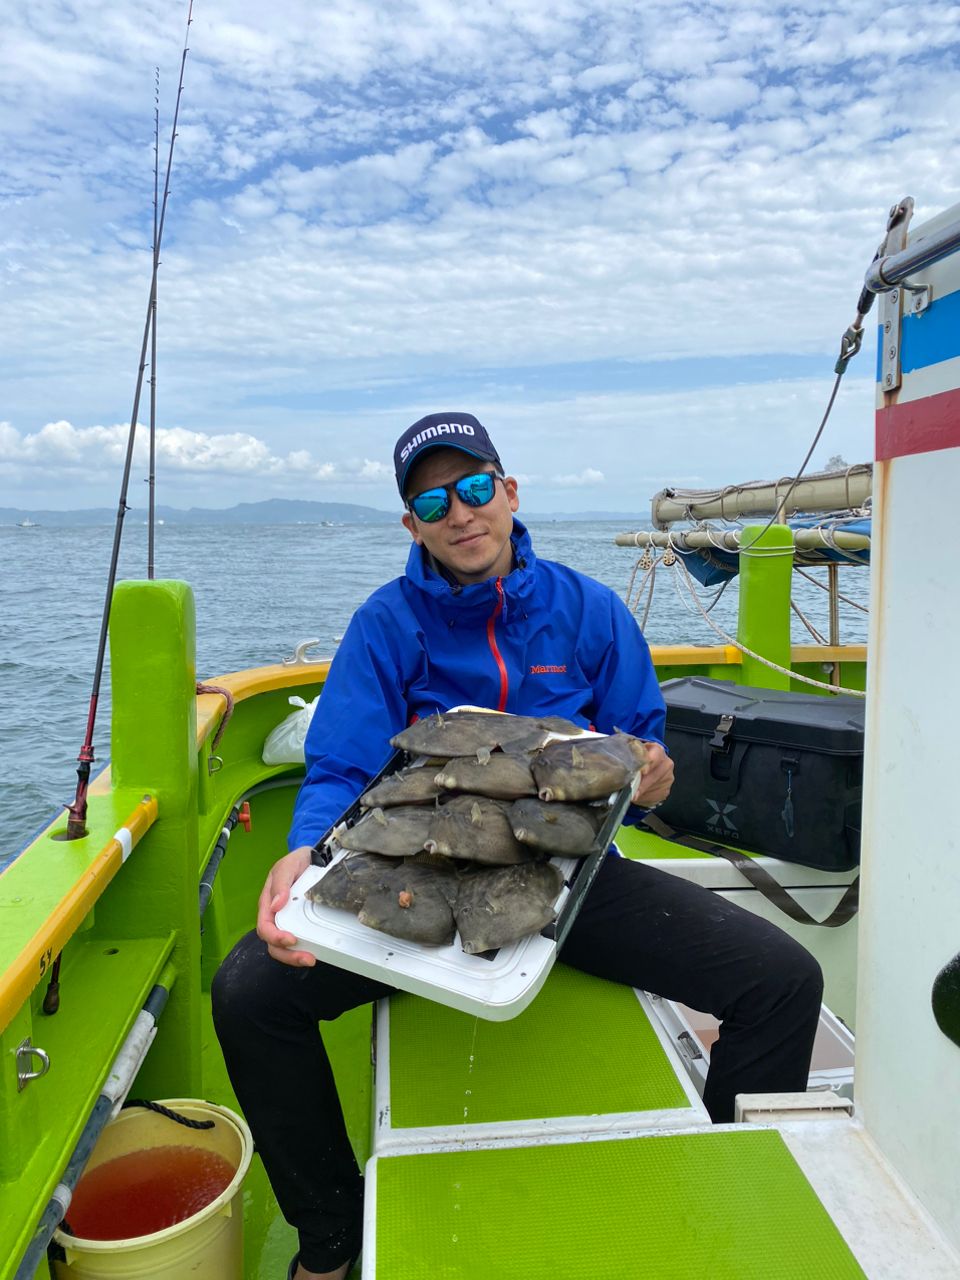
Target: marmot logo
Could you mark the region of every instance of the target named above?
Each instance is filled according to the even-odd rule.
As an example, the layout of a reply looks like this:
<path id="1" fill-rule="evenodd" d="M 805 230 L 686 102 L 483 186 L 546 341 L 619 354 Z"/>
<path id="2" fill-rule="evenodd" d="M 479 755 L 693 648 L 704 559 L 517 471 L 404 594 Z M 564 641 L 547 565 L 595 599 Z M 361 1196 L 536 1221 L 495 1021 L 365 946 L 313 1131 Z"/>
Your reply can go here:
<path id="1" fill-rule="evenodd" d="M 461 434 L 471 436 L 475 435 L 475 430 L 472 425 L 452 422 L 438 424 L 427 428 L 412 438 L 403 448 L 400 455 L 401 461 L 405 461 L 411 452 L 426 440 L 447 434 Z"/>
<path id="2" fill-rule="evenodd" d="M 529 670 L 531 674 L 566 673 L 567 669 L 565 664 L 541 664 L 530 666 Z"/>

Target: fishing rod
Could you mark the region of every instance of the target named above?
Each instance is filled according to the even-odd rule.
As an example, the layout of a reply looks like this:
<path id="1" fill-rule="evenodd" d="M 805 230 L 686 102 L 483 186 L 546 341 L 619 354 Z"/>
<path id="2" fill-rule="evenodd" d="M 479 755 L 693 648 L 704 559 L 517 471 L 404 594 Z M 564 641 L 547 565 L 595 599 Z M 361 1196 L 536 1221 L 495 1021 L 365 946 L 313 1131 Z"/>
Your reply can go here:
<path id="1" fill-rule="evenodd" d="M 156 395 L 157 381 L 156 372 L 157 350 L 157 289 L 159 262 L 158 223 L 159 141 L 159 66 L 155 71 L 155 122 L 153 226 L 153 278 L 154 282 L 151 327 L 151 355 L 149 447 L 148 488 L 148 552 L 147 579 L 154 580 L 156 449 Z"/>
<path id="2" fill-rule="evenodd" d="M 87 835 L 86 818 L 89 781 L 94 760 L 93 738 L 107 644 L 109 617 L 116 577 L 124 517 L 128 509 L 127 496 L 146 361 L 147 345 L 152 333 L 151 370 L 150 519 L 148 562 L 148 577 L 153 577 L 153 559 L 156 355 L 156 306 L 160 248 L 170 187 L 170 181 L 192 19 L 193 0 L 188 0 L 188 10 L 178 86 L 171 128 L 164 183 L 164 191 L 158 219 L 159 135 L 159 84 L 155 92 L 154 232 L 150 291 L 143 334 L 109 569 L 84 741 L 78 754 L 77 785 L 74 801 L 68 808 L 66 840 L 80 839 Z M 61 954 L 57 954 L 42 1007 L 45 1014 L 54 1015 L 59 1009 L 59 985 Z"/>
<path id="3" fill-rule="evenodd" d="M 159 255 L 169 194 L 169 183 L 177 131 L 177 125 L 184 84 L 184 73 L 189 46 L 187 42 L 192 21 L 193 0 L 189 0 L 185 39 L 182 53 L 180 74 L 170 137 L 163 194 L 154 242 L 150 290 L 141 348 L 138 374 L 132 410 L 109 570 L 100 630 L 96 662 L 85 736 L 78 758 L 78 783 L 74 803 L 68 807 L 67 840 L 86 836 L 87 791 L 93 760 L 93 736 L 106 650 L 110 608 L 115 584 L 124 517 L 129 508 L 127 498 L 139 409 L 146 363 L 147 345 L 155 317 Z"/>

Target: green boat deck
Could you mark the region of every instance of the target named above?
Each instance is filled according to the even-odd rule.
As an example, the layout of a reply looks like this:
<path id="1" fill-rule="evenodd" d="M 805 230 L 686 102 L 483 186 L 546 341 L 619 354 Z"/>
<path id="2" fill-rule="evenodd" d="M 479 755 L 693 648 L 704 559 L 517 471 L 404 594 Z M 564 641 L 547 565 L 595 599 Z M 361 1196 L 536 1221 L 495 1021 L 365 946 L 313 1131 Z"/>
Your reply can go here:
<path id="1" fill-rule="evenodd" d="M 693 1106 L 633 989 L 582 973 L 558 962 L 534 1002 L 515 1019 L 492 1023 L 404 993 L 389 1001 L 389 1099 L 392 1130 L 485 1124 L 557 1117 L 576 1117 L 682 1109 L 688 1111 Z M 428 1065 L 429 1088 L 424 1088 L 424 1065 Z"/>
<path id="2" fill-rule="evenodd" d="M 633 992 L 558 964 L 534 1003 L 511 1023 L 488 1023 L 405 994 L 392 997 L 389 1063 L 393 1145 L 368 1163 L 368 1228 L 376 1237 L 354 1275 L 395 1280 L 531 1280 L 586 1276 L 594 1280 L 691 1280 L 706 1274 L 717 1280 L 839 1280 L 864 1274 L 778 1133 L 763 1129 L 651 1131 L 647 1136 L 566 1135 L 559 1141 L 528 1136 L 484 1143 L 470 1125 L 542 1117 L 586 1116 L 692 1106 Z M 359 1160 L 370 1154 L 373 1071 L 370 1052 L 371 1006 L 366 1006 L 323 1028 Z M 245 1280 L 280 1280 L 297 1246 L 296 1234 L 279 1215 L 259 1159 L 255 1157 L 244 1189 Z M 206 1097 L 236 1108 L 206 1008 L 203 1041 Z M 431 1125 L 447 1145 L 416 1145 Z"/>
<path id="3" fill-rule="evenodd" d="M 777 1132 L 746 1129 L 535 1146 L 449 1151 L 375 1157 L 368 1174 L 368 1208 L 375 1211 L 375 1257 L 376 1275 L 394 1280 L 572 1280 L 583 1276 L 595 1280 L 686 1280 L 706 1276 L 718 1280 L 844 1280 L 864 1274 Z"/>

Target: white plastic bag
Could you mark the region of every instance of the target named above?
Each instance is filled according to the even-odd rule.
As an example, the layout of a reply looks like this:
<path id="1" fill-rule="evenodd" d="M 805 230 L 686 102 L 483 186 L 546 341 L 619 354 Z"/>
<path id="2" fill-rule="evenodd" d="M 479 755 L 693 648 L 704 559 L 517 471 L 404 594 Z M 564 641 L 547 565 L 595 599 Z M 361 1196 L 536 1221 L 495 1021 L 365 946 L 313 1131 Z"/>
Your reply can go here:
<path id="1" fill-rule="evenodd" d="M 298 708 L 288 716 L 270 732 L 265 741 L 262 752 L 262 761 L 268 765 L 304 762 L 304 743 L 319 697 L 307 704 L 300 696 L 295 695 L 288 698 L 289 704 Z"/>

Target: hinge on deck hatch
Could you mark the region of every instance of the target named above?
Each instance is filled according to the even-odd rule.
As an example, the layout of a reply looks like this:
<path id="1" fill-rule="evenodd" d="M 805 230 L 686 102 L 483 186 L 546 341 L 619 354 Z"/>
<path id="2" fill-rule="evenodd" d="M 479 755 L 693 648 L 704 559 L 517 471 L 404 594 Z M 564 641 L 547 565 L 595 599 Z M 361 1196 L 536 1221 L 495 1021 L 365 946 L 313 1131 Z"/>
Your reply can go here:
<path id="1" fill-rule="evenodd" d="M 691 1061 L 701 1059 L 703 1055 L 693 1036 L 688 1031 L 684 1031 L 678 1034 L 677 1039 L 679 1045 L 684 1055 Z"/>

